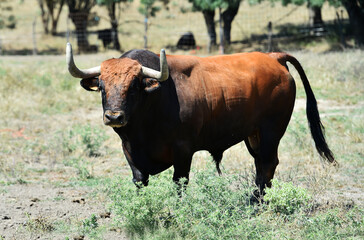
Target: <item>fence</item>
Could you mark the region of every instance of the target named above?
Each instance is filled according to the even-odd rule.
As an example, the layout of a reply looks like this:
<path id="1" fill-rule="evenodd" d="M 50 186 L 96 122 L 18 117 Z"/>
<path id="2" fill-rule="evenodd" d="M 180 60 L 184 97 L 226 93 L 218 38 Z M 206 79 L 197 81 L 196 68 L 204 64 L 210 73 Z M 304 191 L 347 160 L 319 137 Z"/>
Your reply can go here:
<path id="1" fill-rule="evenodd" d="M 338 32 L 343 32 L 339 27 L 346 23 L 342 19 L 347 20 L 346 12 L 326 5 L 322 8 L 322 17 L 325 25 L 315 29 L 309 28 L 309 12 L 306 6 L 291 6 L 283 7 L 279 4 L 272 6 L 268 1 L 258 5 L 251 6 L 244 0 L 240 6 L 239 11 L 232 23 L 231 39 L 232 45 L 239 44 L 240 48 L 248 50 L 255 49 L 264 51 L 273 50 L 282 37 L 293 37 L 298 38 L 308 36 L 315 36 L 328 34 L 328 30 L 333 29 Z M 34 12 L 29 12 L 29 16 L 18 20 L 16 30 L 3 30 L 0 34 L 0 53 L 5 54 L 54 54 L 63 53 L 66 39 L 77 46 L 76 35 L 72 21 L 68 17 L 68 9 L 64 8 L 59 23 L 58 30 L 59 34 L 55 37 L 48 36 L 43 33 L 40 17 L 36 14 L 37 10 L 34 6 Z M 173 51 L 178 49 L 176 45 L 182 35 L 190 31 L 193 35 L 196 47 L 203 53 L 207 53 L 209 39 L 202 12 L 191 12 L 191 5 L 186 1 L 180 0 L 169 4 L 168 10 L 163 9 L 154 17 L 148 19 L 148 49 L 155 51 L 163 47 Z M 123 9 L 119 24 L 117 36 L 123 50 L 144 47 L 144 16 L 137 11 L 139 3 L 135 2 Z M 86 35 L 92 51 L 104 51 L 112 46 L 112 41 L 115 37 L 114 32 L 110 30 L 110 24 L 107 20 L 107 11 L 103 8 L 95 7 L 93 11 L 99 20 L 89 27 Z M 216 26 L 217 36 L 219 36 L 218 22 Z M 219 20 L 216 12 L 215 23 Z"/>

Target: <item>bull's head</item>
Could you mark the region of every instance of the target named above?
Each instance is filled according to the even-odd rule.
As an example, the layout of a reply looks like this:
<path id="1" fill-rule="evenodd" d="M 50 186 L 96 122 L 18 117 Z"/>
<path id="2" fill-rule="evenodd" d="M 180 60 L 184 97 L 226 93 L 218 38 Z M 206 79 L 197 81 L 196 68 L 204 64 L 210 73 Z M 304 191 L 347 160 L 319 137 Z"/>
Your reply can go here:
<path id="1" fill-rule="evenodd" d="M 139 95 L 140 91 L 152 92 L 160 87 L 160 83 L 168 79 L 169 75 L 168 66 L 164 49 L 160 51 L 160 72 L 153 69 L 142 66 L 138 61 L 128 58 L 110 59 L 105 61 L 99 66 L 88 69 L 79 69 L 75 64 L 73 58 L 72 47 L 70 43 L 67 43 L 66 54 L 66 58 L 69 72 L 73 77 L 82 79 L 80 83 L 82 87 L 89 91 L 101 91 L 104 114 L 103 118 L 104 124 L 113 127 L 122 127 L 126 125 L 128 121 L 136 101 Z"/>

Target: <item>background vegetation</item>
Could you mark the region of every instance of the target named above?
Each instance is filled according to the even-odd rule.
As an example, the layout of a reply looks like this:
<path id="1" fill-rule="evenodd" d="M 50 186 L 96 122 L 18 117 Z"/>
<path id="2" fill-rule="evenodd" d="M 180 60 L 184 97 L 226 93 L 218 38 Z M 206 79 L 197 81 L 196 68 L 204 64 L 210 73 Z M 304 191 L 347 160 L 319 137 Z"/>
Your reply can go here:
<path id="1" fill-rule="evenodd" d="M 213 52 L 218 52 L 214 45 L 221 42 L 220 37 L 224 36 L 225 52 L 247 51 L 256 50 L 267 51 L 270 33 L 273 40 L 273 50 L 293 50 L 310 48 L 315 51 L 327 51 L 333 49 L 343 49 L 358 46 L 348 11 L 340 1 L 325 1 L 321 0 L 313 1 L 212 1 L 185 1 L 181 0 L 171 1 L 121 1 L 117 0 L 83 1 L 49 0 L 8 1 L 0 0 L 1 9 L 0 20 L 4 22 L 0 34 L 0 51 L 4 54 L 57 54 L 64 53 L 64 42 L 68 39 L 79 52 L 90 52 L 114 50 L 118 51 L 115 55 L 127 50 L 146 47 L 157 52 L 161 48 L 167 48 L 169 52 L 176 50 L 176 43 L 183 33 L 192 32 L 196 38 L 197 48 L 188 53 L 207 54 L 209 49 Z M 102 36 L 115 36 L 105 48 L 103 45 Z M 358 13 L 363 11 L 363 5 L 358 1 Z M 218 8 L 221 8 L 221 24 L 219 24 Z M 272 25 L 272 30 L 267 27 Z"/>

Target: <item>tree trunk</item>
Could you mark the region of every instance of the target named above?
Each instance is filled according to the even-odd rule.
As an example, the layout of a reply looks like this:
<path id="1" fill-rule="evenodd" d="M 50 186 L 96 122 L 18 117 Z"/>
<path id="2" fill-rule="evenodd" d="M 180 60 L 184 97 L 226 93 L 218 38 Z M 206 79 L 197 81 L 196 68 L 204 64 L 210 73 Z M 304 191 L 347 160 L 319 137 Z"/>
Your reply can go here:
<path id="1" fill-rule="evenodd" d="M 343 2 L 343 4 L 348 13 L 349 17 L 350 25 L 353 31 L 355 39 L 355 43 L 357 47 L 363 47 L 364 45 L 364 29 L 363 25 L 364 21 L 364 7 L 363 5 L 359 6 L 359 2 L 352 0 L 347 0 Z"/>
<path id="2" fill-rule="evenodd" d="M 76 33 L 78 46 L 78 50 L 81 52 L 88 52 L 90 49 L 91 51 L 87 36 L 87 23 L 89 14 L 92 7 L 96 4 L 95 0 L 66 0 L 67 4 L 69 8 L 69 16 L 74 24 L 76 29 Z"/>
<path id="3" fill-rule="evenodd" d="M 208 33 L 209 37 L 209 46 L 215 46 L 216 44 L 216 35 L 214 18 L 215 12 L 214 10 L 203 10 L 202 12 L 204 17 Z"/>
<path id="4" fill-rule="evenodd" d="M 222 16 L 224 23 L 224 38 L 225 44 L 229 45 L 231 42 L 231 24 L 238 12 L 240 4 L 240 2 L 235 6 L 230 6 L 223 12 Z"/>
<path id="5" fill-rule="evenodd" d="M 69 16 L 74 24 L 76 29 L 77 42 L 79 51 L 82 52 L 87 52 L 89 49 L 89 44 L 87 36 L 87 21 L 89 13 L 87 12 L 72 12 L 74 13 L 70 13 Z"/>
<path id="6" fill-rule="evenodd" d="M 116 4 L 117 3 L 113 2 L 108 10 L 109 12 L 110 21 L 112 29 L 112 39 L 114 47 L 114 49 L 120 51 L 121 48 L 118 37 L 118 21 L 117 21 L 115 12 L 116 6 Z"/>
<path id="7" fill-rule="evenodd" d="M 224 37 L 222 23 L 222 15 L 221 8 L 219 8 L 219 25 L 220 41 L 220 54 L 224 54 Z"/>
<path id="8" fill-rule="evenodd" d="M 324 24 L 323 23 L 322 17 L 321 10 L 322 7 L 314 6 L 309 6 L 309 21 L 310 27 L 314 27 L 320 25 Z"/>
<path id="9" fill-rule="evenodd" d="M 59 0 L 59 6 L 56 16 L 54 16 L 54 13 L 52 9 L 52 13 L 51 16 L 52 24 L 51 33 L 53 36 L 57 34 L 57 27 L 60 15 L 64 4 L 65 0 L 61 0 L 60 2 Z"/>
<path id="10" fill-rule="evenodd" d="M 41 11 L 41 16 L 44 32 L 46 34 L 50 33 L 49 32 L 48 26 L 49 18 L 49 14 L 45 11 L 43 2 L 42 0 L 38 0 L 38 3 L 40 7 Z"/>

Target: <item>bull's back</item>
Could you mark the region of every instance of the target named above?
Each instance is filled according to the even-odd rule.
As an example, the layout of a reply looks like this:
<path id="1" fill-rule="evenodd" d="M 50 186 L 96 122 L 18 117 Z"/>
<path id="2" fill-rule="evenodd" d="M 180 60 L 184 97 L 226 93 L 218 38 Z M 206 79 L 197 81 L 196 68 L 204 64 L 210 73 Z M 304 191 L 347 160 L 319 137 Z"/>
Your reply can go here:
<path id="1" fill-rule="evenodd" d="M 178 90 L 181 105 L 181 115 L 184 121 L 190 122 L 195 131 L 198 144 L 201 149 L 216 148 L 226 148 L 246 138 L 260 122 L 273 115 L 282 113 L 293 107 L 295 95 L 295 88 L 293 80 L 287 70 L 276 60 L 263 53 L 244 53 L 202 58 L 193 58 L 189 57 L 190 69 L 183 72 L 191 72 L 187 79 L 175 79 Z M 180 72 L 183 67 L 180 65 L 178 68 Z"/>

